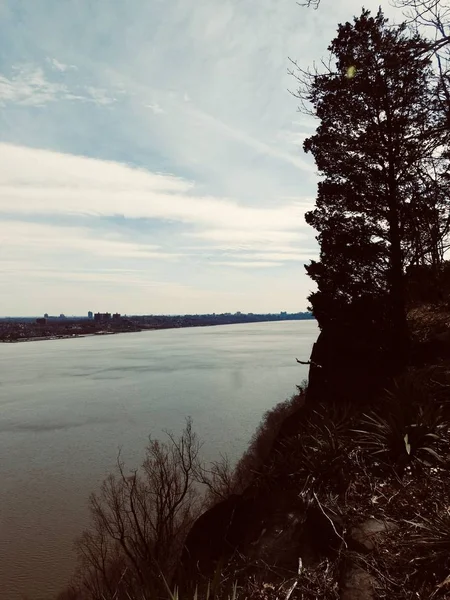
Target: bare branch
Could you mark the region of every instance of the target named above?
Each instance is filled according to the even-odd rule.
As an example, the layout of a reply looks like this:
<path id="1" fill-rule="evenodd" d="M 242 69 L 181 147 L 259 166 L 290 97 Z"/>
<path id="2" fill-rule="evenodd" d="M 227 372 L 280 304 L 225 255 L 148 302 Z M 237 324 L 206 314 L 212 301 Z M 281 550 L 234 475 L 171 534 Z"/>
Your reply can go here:
<path id="1" fill-rule="evenodd" d="M 297 358 L 296 357 L 296 362 L 303 365 L 311 365 L 316 367 L 321 368 L 321 365 L 315 362 L 310 360 L 308 361 L 301 361 Z"/>
<path id="2" fill-rule="evenodd" d="M 305 7 L 309 8 L 311 7 L 315 10 L 317 10 L 320 4 L 321 0 L 308 0 L 304 3 L 301 3 L 297 2 L 297 4 L 301 7 Z"/>
<path id="3" fill-rule="evenodd" d="M 170 582 L 188 530 L 199 513 L 201 506 L 199 491 L 195 486 L 201 446 L 188 418 L 183 434 L 178 438 L 167 432 L 167 442 L 162 442 L 149 438 L 145 459 L 141 468 L 127 473 L 119 450 L 116 472 L 106 478 L 97 494 L 92 494 L 90 498 L 91 526 L 80 538 L 77 544 L 80 561 L 79 586 L 89 591 L 89 597 L 95 600 L 106 598 L 125 598 L 127 593 L 139 597 L 155 596 L 164 591 L 163 579 Z"/>

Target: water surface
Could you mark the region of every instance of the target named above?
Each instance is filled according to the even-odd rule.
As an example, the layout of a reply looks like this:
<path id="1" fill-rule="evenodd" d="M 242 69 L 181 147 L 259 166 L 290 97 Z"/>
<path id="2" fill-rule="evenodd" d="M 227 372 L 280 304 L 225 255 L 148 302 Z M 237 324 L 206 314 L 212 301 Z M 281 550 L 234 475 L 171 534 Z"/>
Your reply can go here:
<path id="1" fill-rule="evenodd" d="M 265 411 L 290 396 L 307 373 L 307 367 L 296 364 L 295 357 L 307 359 L 318 332 L 316 321 L 291 321 L 171 330 L 13 344 L 0 344 L 0 599 L 18 600 L 28 595 L 31 600 L 47 600 L 69 580 L 74 567 L 73 540 L 87 523 L 86 501 L 90 492 L 96 489 L 104 476 L 113 468 L 119 446 L 129 467 L 139 465 L 149 433 L 158 437 L 165 428 L 180 432 L 187 416 L 192 416 L 195 429 L 204 441 L 204 458 L 213 459 L 226 452 L 235 461 L 246 448 Z"/>

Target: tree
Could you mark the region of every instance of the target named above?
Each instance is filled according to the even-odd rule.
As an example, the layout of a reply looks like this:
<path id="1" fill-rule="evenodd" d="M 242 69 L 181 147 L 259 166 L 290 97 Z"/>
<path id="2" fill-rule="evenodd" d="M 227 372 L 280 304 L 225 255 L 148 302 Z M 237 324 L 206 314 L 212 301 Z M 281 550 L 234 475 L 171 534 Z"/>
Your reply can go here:
<path id="1" fill-rule="evenodd" d="M 442 233 L 442 204 L 448 216 L 447 197 L 436 189 L 432 175 L 434 169 L 441 178 L 448 165 L 442 151 L 448 142 L 448 130 L 442 125 L 442 113 L 438 110 L 429 52 L 430 44 L 418 34 L 408 35 L 406 25 L 390 27 L 381 10 L 373 18 L 367 9 L 351 23 L 338 26 L 338 34 L 329 47 L 335 65 L 330 64 L 325 73 L 306 73 L 297 67 L 296 76 L 301 84 L 297 97 L 312 104 L 312 113 L 321 120 L 316 133 L 305 141 L 304 150 L 313 154 L 321 176 L 315 209 L 306 214 L 306 219 L 319 233 L 317 238 L 321 247 L 320 260 L 307 265 L 307 271 L 319 288 L 309 298 L 320 325 L 330 324 L 347 317 L 354 321 L 377 311 L 377 327 L 383 326 L 390 336 L 392 349 L 400 360 L 405 357 L 408 340 L 405 291 L 405 273 L 410 264 L 426 259 L 433 253 Z"/>
<path id="2" fill-rule="evenodd" d="M 430 45 L 426 52 L 432 57 L 436 81 L 435 86 L 436 99 L 435 110 L 441 113 L 443 127 L 450 130 L 450 0 L 393 0 L 393 6 L 402 9 L 407 21 L 409 29 L 415 33 L 421 32 L 429 39 Z M 444 166 L 444 172 L 440 168 L 439 163 L 435 161 L 428 165 L 429 169 L 421 174 L 427 194 L 434 198 L 434 204 L 437 208 L 436 213 L 428 212 L 423 218 L 422 244 L 428 234 L 428 240 L 427 244 L 433 248 L 431 260 L 421 262 L 417 267 L 431 266 L 429 274 L 436 287 L 441 275 L 444 253 L 449 247 L 446 240 L 449 229 L 449 219 L 445 212 L 447 200 L 450 195 L 449 184 L 449 179 Z M 440 289 L 435 289 L 438 296 Z M 447 148 L 447 158 L 449 153 Z"/>
<path id="3" fill-rule="evenodd" d="M 440 79 L 440 85 L 438 90 L 441 94 L 441 98 L 448 115 L 450 111 L 450 4 L 449 0 L 392 0 L 392 5 L 396 8 L 402 9 L 405 16 L 408 20 L 408 25 L 416 32 L 431 33 L 427 37 L 431 42 L 428 52 L 432 54 L 436 60 L 438 75 Z M 308 0 L 300 5 L 308 8 L 313 7 L 316 11 L 321 4 L 321 0 Z"/>
<path id="4" fill-rule="evenodd" d="M 393 0 L 393 6 L 402 9 L 410 24 L 414 25 L 416 32 L 427 29 L 432 31 L 430 37 L 433 41 L 431 48 L 432 52 L 438 52 L 450 44 L 450 3 L 446 0 Z"/>
<path id="5" fill-rule="evenodd" d="M 189 419 L 182 434 L 177 440 L 169 431 L 167 443 L 150 438 L 141 470 L 127 473 L 119 456 L 117 474 L 110 474 L 103 483 L 99 493 L 90 495 L 91 525 L 78 540 L 77 547 L 80 563 L 78 582 L 69 590 L 73 597 L 85 600 L 127 600 L 131 597 L 148 598 L 167 594 L 166 585 L 170 585 L 186 536 L 195 518 L 199 516 L 201 507 L 200 491 L 196 482 L 196 473 L 200 466 L 199 456 L 200 444 Z"/>
<path id="6" fill-rule="evenodd" d="M 436 90 L 439 101 L 438 108 L 446 113 L 446 124 L 450 129 L 450 4 L 449 0 L 393 0 L 393 6 L 402 9 L 411 29 L 416 32 L 422 31 L 431 42 L 429 51 L 434 59 L 438 81 Z"/>

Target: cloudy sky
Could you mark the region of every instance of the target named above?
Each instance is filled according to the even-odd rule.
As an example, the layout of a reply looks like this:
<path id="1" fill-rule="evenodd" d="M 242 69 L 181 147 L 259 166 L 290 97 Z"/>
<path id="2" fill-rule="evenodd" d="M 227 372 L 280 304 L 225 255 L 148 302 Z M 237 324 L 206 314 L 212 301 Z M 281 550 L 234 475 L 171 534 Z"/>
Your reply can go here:
<path id="1" fill-rule="evenodd" d="M 317 178 L 312 158 L 303 154 L 301 142 L 315 129 L 315 121 L 297 112 L 297 101 L 289 92 L 296 84 L 287 73 L 290 56 L 306 67 L 324 56 L 338 24 L 361 12 L 359 0 L 325 0 L 318 11 L 303 9 L 293 0 L 0 0 L 0 315 L 85 314 L 88 310 L 130 313 L 255 312 L 305 310 L 312 285 L 304 273 L 304 264 L 318 253 L 313 231 L 305 224 L 303 214 L 313 205 Z M 380 1 L 366 0 L 365 6 L 376 11 Z M 387 5 L 386 13 L 401 17 Z"/>

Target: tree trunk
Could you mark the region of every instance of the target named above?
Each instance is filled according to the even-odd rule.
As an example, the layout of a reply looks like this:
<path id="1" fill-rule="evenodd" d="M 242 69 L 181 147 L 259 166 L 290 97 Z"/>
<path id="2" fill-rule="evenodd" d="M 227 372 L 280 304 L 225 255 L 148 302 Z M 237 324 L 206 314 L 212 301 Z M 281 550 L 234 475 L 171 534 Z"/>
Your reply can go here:
<path id="1" fill-rule="evenodd" d="M 392 153 L 390 150 L 389 163 L 388 200 L 388 217 L 390 248 L 390 265 L 389 274 L 390 280 L 389 284 L 391 305 L 391 319 L 392 329 L 390 333 L 391 341 L 391 348 L 393 359 L 393 370 L 399 370 L 406 366 L 409 343 L 409 335 L 407 322 L 406 309 L 405 281 L 404 277 L 398 205 L 398 200 L 396 190 L 395 170 Z"/>

